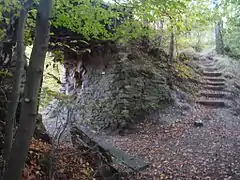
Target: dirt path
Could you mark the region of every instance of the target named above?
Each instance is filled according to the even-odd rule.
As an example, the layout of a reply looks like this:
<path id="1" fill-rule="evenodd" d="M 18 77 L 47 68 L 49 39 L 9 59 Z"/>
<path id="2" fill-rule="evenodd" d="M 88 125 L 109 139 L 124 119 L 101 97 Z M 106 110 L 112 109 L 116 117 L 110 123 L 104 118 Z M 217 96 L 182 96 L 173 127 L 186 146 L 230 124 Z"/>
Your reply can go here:
<path id="1" fill-rule="evenodd" d="M 133 155 L 140 157 L 151 163 L 150 167 L 139 174 L 133 175 L 132 179 L 144 179 L 148 180 L 169 179 L 180 180 L 205 179 L 228 180 L 226 179 L 240 180 L 240 117 L 233 109 L 234 104 L 231 99 L 231 91 L 221 73 L 215 67 L 215 61 L 201 62 L 203 70 L 203 83 L 202 88 L 199 93 L 199 98 L 192 112 L 187 115 L 185 119 L 180 122 L 164 128 L 158 125 L 148 124 L 143 125 L 141 132 L 123 137 L 112 137 L 112 142 L 119 148 L 128 152 Z M 203 123 L 203 126 L 197 128 L 194 124 L 195 121 Z"/>

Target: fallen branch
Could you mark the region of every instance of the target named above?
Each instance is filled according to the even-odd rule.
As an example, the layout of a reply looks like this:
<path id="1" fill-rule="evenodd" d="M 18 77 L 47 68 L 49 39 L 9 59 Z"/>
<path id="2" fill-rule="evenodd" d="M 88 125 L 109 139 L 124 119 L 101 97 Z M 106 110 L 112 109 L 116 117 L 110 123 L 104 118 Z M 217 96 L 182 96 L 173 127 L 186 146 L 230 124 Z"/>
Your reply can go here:
<path id="1" fill-rule="evenodd" d="M 96 164 L 98 168 L 98 172 L 104 179 L 113 180 L 119 179 L 121 175 L 120 174 L 117 169 L 112 166 L 112 158 L 111 154 L 99 145 L 98 142 L 95 141 L 91 138 L 85 133 L 81 130 L 76 127 L 72 127 L 70 133 L 71 131 L 72 142 L 74 147 L 82 152 L 82 151 L 87 152 L 93 157 L 94 157 Z"/>

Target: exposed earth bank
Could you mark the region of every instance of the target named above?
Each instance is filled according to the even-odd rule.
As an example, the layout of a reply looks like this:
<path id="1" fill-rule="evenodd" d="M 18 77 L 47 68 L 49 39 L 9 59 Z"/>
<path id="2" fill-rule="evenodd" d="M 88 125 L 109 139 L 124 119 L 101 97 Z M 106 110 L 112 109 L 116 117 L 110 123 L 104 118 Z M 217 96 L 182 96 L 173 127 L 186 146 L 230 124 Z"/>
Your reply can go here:
<path id="1" fill-rule="evenodd" d="M 44 122 L 49 132 L 53 135 L 65 128 L 66 130 L 64 134 L 66 138 L 69 136 L 68 129 L 69 126 L 75 125 L 81 128 L 88 128 L 97 132 L 101 131 L 116 132 L 123 135 L 134 129 L 136 125 L 147 120 L 164 125 L 173 123 L 185 116 L 187 111 L 191 109 L 194 93 L 197 88 L 197 80 L 199 75 L 195 73 L 190 60 L 180 60 L 174 64 L 170 70 L 167 63 L 168 59 L 168 55 L 160 49 L 135 44 L 135 45 L 120 48 L 118 52 L 110 53 L 102 55 L 94 55 L 82 62 L 87 70 L 82 79 L 75 78 L 78 72 L 77 65 L 69 62 L 65 67 L 65 72 L 64 76 L 66 80 L 64 85 L 65 93 L 70 94 L 72 98 L 61 100 L 54 100 L 43 112 L 45 121 Z"/>
<path id="2" fill-rule="evenodd" d="M 177 179 L 182 180 L 189 179 L 231 179 L 236 180 L 240 179 L 240 160 L 239 156 L 240 148 L 240 115 L 239 106 L 240 102 L 239 91 L 239 74 L 237 71 L 239 66 L 238 62 L 227 57 L 216 56 L 213 54 L 199 53 L 199 60 L 195 61 L 195 66 L 202 74 L 202 83 L 199 89 L 199 93 L 205 91 L 208 95 L 213 93 L 218 95 L 222 93 L 227 96 L 215 97 L 205 97 L 204 101 L 211 101 L 211 104 L 205 105 L 196 103 L 190 112 L 178 122 L 165 127 L 149 123 L 145 123 L 141 125 L 141 132 L 122 137 L 120 136 L 114 136 L 108 137 L 109 142 L 113 143 L 119 148 L 135 156 L 141 157 L 151 164 L 150 168 L 136 174 L 131 178 L 140 179 Z M 206 67 L 212 73 L 222 73 L 217 77 L 212 77 L 218 79 L 224 78 L 224 89 L 215 91 L 207 89 L 206 82 Z M 195 98 L 196 102 L 202 98 L 200 94 Z M 217 102 L 224 102 L 223 106 Z"/>
<path id="3" fill-rule="evenodd" d="M 123 84 L 114 85 L 115 71 L 101 68 L 95 70 L 91 67 L 89 67 L 93 75 L 89 75 L 85 76 L 87 81 L 82 83 L 85 89 L 81 90 L 74 90 L 78 94 L 76 103 L 81 104 L 77 108 L 86 105 L 91 112 L 86 113 L 92 122 L 110 124 L 114 122 L 112 118 L 108 118 L 114 113 L 114 107 L 109 113 L 109 106 L 114 102 L 119 105 L 117 101 L 109 101 L 114 97 L 124 97 L 125 106 L 117 106 L 126 113 L 115 114 L 125 118 L 119 118 L 120 122 L 135 122 L 139 120 L 136 125 L 123 133 L 112 135 L 101 134 L 101 137 L 114 145 L 118 148 L 130 154 L 141 158 L 150 164 L 150 167 L 138 173 L 129 173 L 129 179 L 231 179 L 236 180 L 240 178 L 240 159 L 238 155 L 240 148 L 240 140 L 239 136 L 240 128 L 240 85 L 238 69 L 239 65 L 237 61 L 224 57 L 217 56 L 211 51 L 202 53 L 198 53 L 187 50 L 182 53 L 180 64 L 175 64 L 176 70 L 172 75 L 173 87 L 169 86 L 167 78 L 166 64 L 159 72 L 161 65 L 156 61 L 135 61 L 144 56 L 133 56 L 126 53 L 121 54 L 118 63 L 128 63 L 128 67 L 134 67 L 131 69 L 120 68 L 117 74 L 131 75 L 123 79 Z M 81 121 L 83 113 L 80 115 L 74 111 L 75 115 L 69 126 L 78 124 L 82 129 L 85 121 Z M 47 128 L 51 133 L 55 127 L 53 123 L 56 117 L 49 121 L 49 116 L 45 124 Z M 157 63 L 156 74 L 152 74 L 148 69 L 153 63 Z M 155 101 L 160 98 L 159 95 L 165 99 L 168 105 L 163 109 L 161 101 Z M 122 91 L 116 91 L 117 95 L 109 94 L 111 88 L 121 90 L 122 85 L 124 87 Z M 102 103 L 95 103 L 94 99 L 98 97 L 103 97 Z M 154 86 L 137 86 L 144 82 L 148 82 Z M 184 74 L 184 68 L 189 68 L 191 75 Z M 154 83 L 151 81 L 157 82 L 159 73 L 161 76 L 161 83 Z M 134 68 L 136 62 L 141 62 L 138 69 Z M 66 130 L 64 141 L 69 138 L 69 134 Z M 149 104 L 145 102 L 149 97 L 153 97 Z M 67 115 L 66 111 L 62 108 L 61 113 Z M 150 106 L 148 113 L 143 109 Z M 150 93 L 143 97 L 143 96 L 149 89 Z M 92 99 L 88 105 L 86 99 Z M 138 98 L 133 98 L 141 91 Z M 136 112 L 144 113 L 137 116 Z M 190 61 L 184 61 L 185 58 L 190 59 Z M 131 89 L 133 93 L 126 93 Z M 129 62 L 129 57 L 134 59 Z M 103 111 L 105 106 L 107 111 Z M 105 121 L 104 117 L 108 117 Z"/>

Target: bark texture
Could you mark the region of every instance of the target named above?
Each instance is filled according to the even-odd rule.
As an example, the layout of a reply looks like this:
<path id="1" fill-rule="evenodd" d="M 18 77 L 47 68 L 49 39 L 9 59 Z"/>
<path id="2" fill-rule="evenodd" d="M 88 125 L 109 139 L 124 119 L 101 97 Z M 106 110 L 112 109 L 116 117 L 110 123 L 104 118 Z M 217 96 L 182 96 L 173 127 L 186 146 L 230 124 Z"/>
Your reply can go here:
<path id="1" fill-rule="evenodd" d="M 217 54 L 222 54 L 223 56 L 224 52 L 224 44 L 222 34 L 222 26 L 223 24 L 221 20 L 217 22 L 215 26 L 215 34 L 216 50 Z M 215 9 L 217 9 L 218 11 L 219 7 L 219 2 L 218 0 L 214 0 L 213 3 L 215 7 Z"/>
<path id="2" fill-rule="evenodd" d="M 36 26 L 36 37 L 34 41 L 34 44 L 27 73 L 27 80 L 25 85 L 24 94 L 24 100 L 22 103 L 22 108 L 20 116 L 20 125 L 17 131 L 16 135 L 16 139 L 13 145 L 11 153 L 7 167 L 3 177 L 4 180 L 19 180 L 21 177 L 21 172 L 24 166 L 25 160 L 27 156 L 28 152 L 29 145 L 35 129 L 37 112 L 38 97 L 43 71 L 44 64 L 49 38 L 49 20 L 50 14 L 52 7 L 52 0 L 41 0 L 39 6 L 37 15 Z"/>
<path id="3" fill-rule="evenodd" d="M 173 58 L 174 48 L 174 34 L 175 33 L 171 32 L 170 42 L 169 53 L 169 57 L 168 64 L 171 65 L 172 65 Z"/>
<path id="4" fill-rule="evenodd" d="M 169 72 L 169 76 L 167 80 L 168 84 L 170 88 L 173 88 L 173 84 L 171 75 L 172 73 L 173 56 L 174 54 L 174 34 L 175 33 L 171 32 L 170 41 L 169 51 L 168 66 Z"/>
<path id="5" fill-rule="evenodd" d="M 219 22 L 216 24 L 215 30 L 216 46 L 216 50 L 217 54 L 222 54 L 223 56 L 224 52 L 224 44 L 222 34 L 222 30 L 221 32 L 222 28 L 222 25 L 221 24 L 223 23 Z"/>
<path id="6" fill-rule="evenodd" d="M 9 157 L 12 145 L 13 131 L 14 125 L 14 121 L 18 104 L 19 103 L 20 93 L 21 80 L 22 74 L 24 70 L 25 61 L 24 58 L 24 27 L 27 15 L 27 11 L 24 7 L 21 11 L 19 19 L 18 27 L 17 40 L 17 46 L 16 50 L 17 56 L 13 58 L 17 58 L 16 63 L 16 69 L 14 77 L 14 81 L 12 90 L 9 103 L 8 104 L 8 110 L 6 120 L 5 134 L 4 143 L 4 157 L 5 161 L 7 161 Z"/>

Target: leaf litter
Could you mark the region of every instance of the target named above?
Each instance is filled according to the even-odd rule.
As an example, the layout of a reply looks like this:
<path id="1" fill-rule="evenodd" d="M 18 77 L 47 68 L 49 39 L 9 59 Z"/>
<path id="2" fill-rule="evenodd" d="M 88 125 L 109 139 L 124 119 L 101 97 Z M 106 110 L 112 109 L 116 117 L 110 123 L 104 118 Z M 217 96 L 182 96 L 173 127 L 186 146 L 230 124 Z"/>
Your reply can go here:
<path id="1" fill-rule="evenodd" d="M 129 153 L 134 156 L 138 156 L 151 164 L 150 168 L 147 169 L 138 173 L 133 173 L 130 179 L 154 180 L 163 179 L 183 180 L 200 179 L 225 179 L 240 180 L 240 158 L 239 154 L 240 150 L 240 117 L 234 117 L 229 109 L 218 109 L 208 108 L 198 105 L 197 104 L 193 111 L 186 116 L 186 118 L 174 124 L 164 127 L 150 123 L 144 123 L 140 132 L 123 137 L 119 136 L 112 136 L 107 140 L 114 144 L 119 148 Z M 201 127 L 195 127 L 194 122 L 199 119 L 205 124 Z"/>

